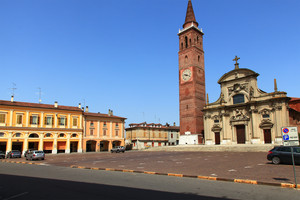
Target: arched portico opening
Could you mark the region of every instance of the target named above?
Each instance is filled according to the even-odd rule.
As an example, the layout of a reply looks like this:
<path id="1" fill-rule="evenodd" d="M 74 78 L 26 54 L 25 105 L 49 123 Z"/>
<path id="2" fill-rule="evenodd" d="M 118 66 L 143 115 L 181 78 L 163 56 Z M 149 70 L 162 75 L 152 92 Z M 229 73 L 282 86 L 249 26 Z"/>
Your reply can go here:
<path id="1" fill-rule="evenodd" d="M 108 151 L 109 147 L 109 141 L 101 141 L 100 144 L 100 151 Z"/>
<path id="2" fill-rule="evenodd" d="M 120 146 L 121 145 L 121 141 L 113 141 L 112 146 L 113 148 L 117 146 Z"/>
<path id="3" fill-rule="evenodd" d="M 96 143 L 98 143 L 94 140 L 88 140 L 86 143 L 86 152 L 95 152 L 96 150 Z"/>

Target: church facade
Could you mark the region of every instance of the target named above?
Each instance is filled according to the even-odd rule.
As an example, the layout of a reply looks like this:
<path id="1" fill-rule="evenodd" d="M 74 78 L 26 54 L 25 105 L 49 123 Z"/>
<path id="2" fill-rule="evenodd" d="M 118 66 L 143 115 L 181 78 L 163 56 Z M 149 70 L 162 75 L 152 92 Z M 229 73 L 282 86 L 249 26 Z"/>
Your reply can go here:
<path id="1" fill-rule="evenodd" d="M 235 69 L 223 75 L 218 82 L 221 87 L 221 93 L 219 98 L 216 102 L 210 103 L 208 101 L 208 96 L 206 105 L 203 110 L 204 114 L 205 138 L 205 145 L 216 145 L 221 144 L 225 145 L 242 144 L 282 144 L 282 139 L 281 128 L 284 126 L 289 126 L 289 103 L 290 99 L 285 92 L 277 91 L 276 78 L 274 81 L 274 91 L 270 93 L 265 92 L 258 88 L 257 81 L 258 73 L 246 68 L 239 68 L 238 59 L 240 58 L 235 57 Z"/>

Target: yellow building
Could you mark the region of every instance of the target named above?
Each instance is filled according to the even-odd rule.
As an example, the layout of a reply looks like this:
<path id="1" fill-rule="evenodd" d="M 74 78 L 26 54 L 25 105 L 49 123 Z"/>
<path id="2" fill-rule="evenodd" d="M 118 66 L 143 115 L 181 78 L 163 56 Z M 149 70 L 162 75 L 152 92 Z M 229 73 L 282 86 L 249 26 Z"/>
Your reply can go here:
<path id="1" fill-rule="evenodd" d="M 174 145 L 178 144 L 180 130 L 179 126 L 175 125 L 171 126 L 168 124 L 165 125 L 152 123 L 148 124 L 145 122 L 141 123 L 135 123 L 129 124 L 129 128 L 126 128 L 126 143 L 132 145 L 132 149 L 141 149 L 151 147 Z"/>
<path id="2" fill-rule="evenodd" d="M 19 150 L 24 153 L 27 149 L 34 149 L 43 150 L 48 153 L 56 153 L 63 152 L 67 153 L 74 152 L 82 152 L 82 148 L 83 118 L 81 106 L 76 107 L 66 106 L 61 106 L 56 102 L 52 105 L 48 104 L 44 104 L 21 102 L 15 102 L 12 96 L 11 101 L 0 100 L 0 150 L 4 151 Z"/>
<path id="3" fill-rule="evenodd" d="M 88 106 L 84 114 L 84 126 L 83 147 L 83 151 L 86 152 L 110 151 L 111 148 L 115 146 L 124 146 L 125 140 L 124 136 L 125 128 L 125 122 L 126 118 L 115 116 L 113 115 L 113 111 L 110 109 L 108 114 L 96 113 L 92 113 L 88 112 Z"/>

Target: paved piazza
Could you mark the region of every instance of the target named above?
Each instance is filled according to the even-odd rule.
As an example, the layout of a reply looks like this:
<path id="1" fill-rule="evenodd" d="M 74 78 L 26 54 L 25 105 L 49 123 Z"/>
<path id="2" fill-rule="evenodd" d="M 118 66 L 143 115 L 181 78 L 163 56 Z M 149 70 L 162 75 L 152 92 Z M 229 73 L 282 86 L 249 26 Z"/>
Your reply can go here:
<path id="1" fill-rule="evenodd" d="M 267 153 L 259 152 L 173 152 L 158 152 L 136 151 L 128 151 L 124 153 L 113 153 L 103 152 L 99 153 L 65 154 L 55 154 L 46 155 L 46 159 L 43 161 L 29 161 L 31 162 L 40 163 L 44 165 L 52 165 L 69 167 L 73 165 L 95 168 L 111 168 L 125 170 L 145 171 L 163 173 L 169 173 L 199 176 L 206 176 L 222 178 L 239 179 L 245 179 L 254 180 L 271 183 L 294 183 L 293 165 L 274 165 L 266 159 Z M 297 181 L 298 179 L 300 182 L 300 166 L 296 166 Z M 24 157 L 20 159 L 11 159 L 14 161 L 26 161 Z"/>

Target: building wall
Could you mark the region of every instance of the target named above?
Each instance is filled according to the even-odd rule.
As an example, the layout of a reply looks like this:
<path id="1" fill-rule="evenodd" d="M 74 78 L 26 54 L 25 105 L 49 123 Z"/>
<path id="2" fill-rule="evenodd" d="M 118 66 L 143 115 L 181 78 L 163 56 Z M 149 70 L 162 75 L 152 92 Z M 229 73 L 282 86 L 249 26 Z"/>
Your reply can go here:
<path id="1" fill-rule="evenodd" d="M 117 118 L 108 116 L 90 116 L 85 114 L 85 120 L 84 124 L 85 126 L 84 130 L 83 147 L 83 152 L 91 151 L 95 152 L 104 151 L 109 151 L 115 146 L 125 146 L 125 140 L 124 136 L 125 132 L 125 118 Z M 89 141 L 95 143 L 95 148 L 89 149 Z"/>
<path id="2" fill-rule="evenodd" d="M 15 149 L 20 149 L 23 153 L 28 149 L 32 147 L 39 150 L 46 150 L 56 154 L 59 151 L 68 153 L 72 150 L 75 150 L 74 142 L 77 142 L 76 152 L 81 152 L 82 150 L 80 143 L 82 142 L 82 115 L 80 111 L 64 110 L 52 108 L 50 109 L 29 107 L 11 106 L 0 105 L 0 115 L 5 116 L 4 123 L 0 123 L 0 148 L 4 151 L 9 151 Z M 48 126 L 45 119 L 50 116 L 52 116 L 52 121 Z M 59 118 L 61 118 L 64 117 L 65 126 L 59 123 Z M 77 124 L 73 124 L 73 119 L 77 119 Z M 63 149 L 62 146 L 63 142 L 65 144 Z M 70 148 L 72 143 L 74 148 Z M 36 117 L 36 121 L 32 118 Z"/>
<path id="3" fill-rule="evenodd" d="M 205 116 L 204 120 L 205 128 L 205 144 L 210 145 L 221 144 L 225 145 L 240 144 L 263 144 L 267 143 L 278 144 L 282 143 L 281 127 L 290 125 L 288 105 L 289 98 L 287 97 L 285 92 L 276 91 L 269 93 L 264 92 L 257 87 L 257 78 L 258 74 L 248 69 L 241 69 L 237 68 L 223 75 L 218 82 L 221 86 L 221 91 L 220 98 L 215 102 L 207 104 L 204 109 Z M 233 101 L 237 94 L 244 97 L 243 102 L 239 103 Z"/>
<path id="4" fill-rule="evenodd" d="M 130 128 L 126 128 L 126 142 L 127 144 L 132 146 L 133 149 L 140 149 L 152 147 L 163 146 L 169 145 L 170 143 L 174 143 L 174 145 L 176 145 L 178 140 L 178 136 L 180 132 L 178 127 L 175 128 L 164 126 L 160 124 L 152 124 L 142 123 L 140 124 L 130 125 L 131 127 Z M 170 135 L 173 134 L 173 138 L 171 140 Z"/>

